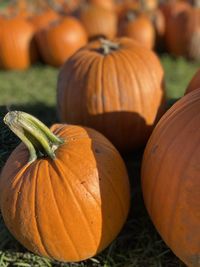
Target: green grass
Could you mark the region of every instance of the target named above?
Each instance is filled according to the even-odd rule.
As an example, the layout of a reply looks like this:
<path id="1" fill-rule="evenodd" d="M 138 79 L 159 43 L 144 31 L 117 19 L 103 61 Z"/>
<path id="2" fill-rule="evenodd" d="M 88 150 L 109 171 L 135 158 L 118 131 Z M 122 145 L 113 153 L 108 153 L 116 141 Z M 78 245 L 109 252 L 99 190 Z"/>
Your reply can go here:
<path id="1" fill-rule="evenodd" d="M 130 176 L 132 188 L 132 205 L 128 220 L 122 231 L 116 240 L 102 253 L 94 258 L 84 262 L 71 264 L 60 263 L 39 257 L 28 252 L 8 233 L 0 215 L 0 267 L 8 266 L 41 267 L 49 266 L 70 267 L 74 266 L 115 267 L 175 267 L 184 266 L 164 243 L 157 233 L 147 214 L 143 204 L 140 186 L 140 166 L 142 153 L 129 155 L 124 158 L 126 162 Z M 0 167 L 2 167 L 12 150 L 17 145 L 19 141 L 8 129 L 2 122 L 2 118 L 7 111 L 16 109 L 26 111 L 37 116 L 43 121 L 49 125 L 57 120 L 55 105 L 56 101 L 56 93 L 55 89 L 58 70 L 53 68 L 41 65 L 37 65 L 26 71 L 22 72 L 10 72 L 0 71 L 0 130 Z M 163 55 L 161 59 L 166 73 L 166 82 L 167 94 L 170 105 L 184 94 L 185 89 L 189 81 L 197 69 L 199 65 L 182 59 L 176 60 Z"/>

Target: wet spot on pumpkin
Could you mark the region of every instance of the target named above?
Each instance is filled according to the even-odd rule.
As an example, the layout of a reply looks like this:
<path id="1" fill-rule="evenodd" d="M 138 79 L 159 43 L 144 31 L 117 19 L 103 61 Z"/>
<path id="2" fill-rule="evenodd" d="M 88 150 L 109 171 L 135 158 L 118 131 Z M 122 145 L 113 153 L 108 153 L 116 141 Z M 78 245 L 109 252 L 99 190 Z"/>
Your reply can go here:
<path id="1" fill-rule="evenodd" d="M 159 146 L 158 145 L 154 145 L 151 151 L 153 155 L 154 154 L 155 154 Z"/>
<path id="2" fill-rule="evenodd" d="M 101 151 L 99 149 L 95 148 L 95 153 L 101 153 Z"/>

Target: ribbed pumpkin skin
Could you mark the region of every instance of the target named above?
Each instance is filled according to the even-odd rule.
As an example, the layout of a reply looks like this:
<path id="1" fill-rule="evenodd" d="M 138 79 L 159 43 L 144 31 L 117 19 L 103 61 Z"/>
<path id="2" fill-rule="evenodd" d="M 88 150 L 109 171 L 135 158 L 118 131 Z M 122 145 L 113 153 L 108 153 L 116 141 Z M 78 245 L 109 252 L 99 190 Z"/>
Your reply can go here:
<path id="1" fill-rule="evenodd" d="M 199 145 L 200 133 L 199 129 L 200 121 L 200 90 L 195 90 L 177 102 L 162 118 L 159 122 L 149 140 L 145 150 L 142 166 L 142 185 L 144 200 L 148 211 L 153 222 L 163 239 L 173 251 L 189 267 L 200 267 L 200 204 L 200 190 L 199 167 L 200 152 Z"/>
<path id="2" fill-rule="evenodd" d="M 200 88 L 200 70 L 198 70 L 190 82 L 186 90 L 185 94 L 186 94 L 192 91 Z"/>
<path id="3" fill-rule="evenodd" d="M 58 113 L 61 121 L 71 123 L 89 126 L 98 130 L 110 139 L 113 144 L 121 150 L 128 151 L 143 146 L 146 142 L 152 130 L 155 123 L 163 112 L 164 106 L 164 97 L 163 70 L 157 57 L 151 50 L 142 47 L 130 39 L 124 38 L 114 40 L 114 42 L 120 44 L 119 50 L 113 51 L 109 54 L 104 56 L 101 52 L 101 44 L 97 41 L 91 43 L 80 50 L 69 59 L 63 66 L 58 76 L 57 95 Z"/>
<path id="4" fill-rule="evenodd" d="M 99 133 L 91 129 L 86 129 L 76 126 L 54 125 L 52 129 L 55 134 L 67 141 L 56 152 L 56 160 L 44 159 L 39 159 L 31 164 L 27 163 L 29 155 L 25 146 L 21 144 L 14 150 L 3 169 L 0 181 L 0 195 L 1 211 L 6 225 L 15 238 L 29 250 L 37 254 L 62 261 L 79 261 L 93 256 L 105 248 L 117 235 L 121 229 L 126 219 L 129 208 L 130 196 L 129 181 L 125 166 L 119 154 L 109 141 Z"/>
<path id="5" fill-rule="evenodd" d="M 129 21 L 126 18 L 122 18 L 119 24 L 119 36 L 123 36 L 128 37 L 135 40 L 139 42 L 139 44 L 150 49 L 154 48 L 155 40 L 155 33 L 154 28 L 150 20 L 147 16 L 143 14 L 139 14 L 138 16 Z"/>
<path id="6" fill-rule="evenodd" d="M 99 37 L 99 36 L 103 36 L 111 39 L 115 37 L 117 33 L 117 17 L 114 11 L 106 9 L 102 7 L 95 5 L 89 4 L 91 5 L 85 6 L 83 7 L 80 12 L 79 18 L 81 22 L 85 28 L 87 32 L 89 39 L 93 39 Z"/>
<path id="7" fill-rule="evenodd" d="M 60 66 L 76 51 L 87 43 L 87 35 L 84 28 L 78 20 L 72 17 L 66 17 L 56 22 L 51 24 L 47 27 L 40 31 L 37 35 L 37 43 L 44 62 L 53 66 Z"/>
<path id="8" fill-rule="evenodd" d="M 35 44 L 33 41 L 34 31 L 35 33 L 34 27 L 28 22 L 24 19 L 19 17 L 14 18 L 1 20 L 0 35 L 1 42 L 0 43 L 0 64 L 2 68 L 11 70 L 14 69 L 22 70 L 27 68 L 33 63 L 37 60 L 37 54 Z"/>

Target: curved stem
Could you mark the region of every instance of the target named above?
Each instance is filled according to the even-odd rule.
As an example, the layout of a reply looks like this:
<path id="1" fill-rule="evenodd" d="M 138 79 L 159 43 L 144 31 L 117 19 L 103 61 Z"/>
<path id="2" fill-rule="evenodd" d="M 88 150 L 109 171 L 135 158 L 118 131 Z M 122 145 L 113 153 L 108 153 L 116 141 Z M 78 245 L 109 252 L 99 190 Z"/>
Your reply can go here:
<path id="1" fill-rule="evenodd" d="M 119 48 L 119 44 L 112 42 L 109 40 L 102 38 L 99 39 L 101 44 L 101 49 L 103 50 L 103 54 L 105 55 L 109 55 L 107 54 L 111 53 L 112 50 L 118 50 Z"/>
<path id="2" fill-rule="evenodd" d="M 48 127 L 43 124 L 43 123 L 33 116 L 24 112 L 18 111 L 12 111 L 7 113 L 4 119 L 5 124 L 18 136 L 27 147 L 30 153 L 29 162 L 32 162 L 36 160 L 38 156 L 38 153 L 43 156 L 48 155 L 51 159 L 55 159 L 55 151 L 64 141 L 52 133 Z"/>

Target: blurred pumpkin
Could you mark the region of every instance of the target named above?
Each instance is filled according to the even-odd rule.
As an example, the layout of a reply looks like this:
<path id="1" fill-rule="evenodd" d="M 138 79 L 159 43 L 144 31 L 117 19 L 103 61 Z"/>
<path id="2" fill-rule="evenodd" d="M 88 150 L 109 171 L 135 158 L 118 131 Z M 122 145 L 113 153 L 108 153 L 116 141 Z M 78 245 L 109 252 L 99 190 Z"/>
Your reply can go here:
<path id="1" fill-rule="evenodd" d="M 119 36 L 123 36 L 128 37 L 137 41 L 143 46 L 147 47 L 147 48 L 151 49 L 154 47 L 155 41 L 155 32 L 152 24 L 151 21 L 147 15 L 143 13 L 141 13 L 135 10 L 128 10 L 125 16 L 121 17 L 120 21 L 119 22 Z"/>
<path id="2" fill-rule="evenodd" d="M 85 28 L 88 34 L 89 38 L 90 39 L 94 39 L 99 37 L 114 38 L 117 32 L 117 17 L 114 11 L 106 9 L 100 6 L 89 4 L 91 5 L 84 5 L 81 9 L 80 11 L 79 18 L 81 22 Z"/>
<path id="3" fill-rule="evenodd" d="M 199 129 L 200 121 L 200 89 L 192 92 L 185 96 L 174 104 L 164 115 L 159 122 L 153 132 L 148 142 L 144 153 L 142 165 L 142 187 L 145 204 L 148 212 L 156 228 L 166 243 L 172 250 L 187 266 L 194 267 L 199 267 L 200 245 L 200 181 L 199 177 L 200 151 L 199 147 L 200 133 Z"/>
<path id="4" fill-rule="evenodd" d="M 67 16 L 62 19 L 57 20 L 52 23 L 47 27 L 38 32 L 37 38 L 37 42 L 42 57 L 45 63 L 49 64 L 53 66 L 60 66 L 76 51 L 87 43 L 87 36 L 85 30 L 81 24 L 77 19 L 72 17 Z"/>
<path id="5" fill-rule="evenodd" d="M 176 56 L 184 56 L 191 59 L 200 59 L 200 48 L 199 44 L 200 40 L 200 10 L 197 4 L 193 7 L 187 3 L 183 2 L 178 2 L 175 4 L 171 3 L 171 7 L 170 5 L 166 8 L 164 10 L 166 18 L 166 32 L 165 37 L 167 48 L 169 52 Z"/>
<path id="6" fill-rule="evenodd" d="M 63 122 L 71 123 L 93 127 L 103 133 L 116 147 L 122 151 L 129 151 L 144 146 L 149 137 L 154 126 L 163 113 L 164 109 L 164 74 L 163 69 L 156 55 L 150 50 L 143 47 L 133 40 L 126 38 L 119 38 L 111 42 L 107 40 L 93 41 L 73 55 L 63 66 L 60 71 L 58 78 L 57 93 L 57 106 L 60 119 Z"/>
<path id="7" fill-rule="evenodd" d="M 80 261 L 94 256 L 110 244 L 120 231 L 127 217 L 130 204 L 130 190 L 129 181 L 125 165 L 119 153 L 106 138 L 94 130 L 77 126 L 57 124 L 52 126 L 51 131 L 33 116 L 22 112 L 15 111 L 7 114 L 3 121 L 24 141 L 12 153 L 2 171 L 0 181 L 0 200 L 1 210 L 5 223 L 9 230 L 20 243 L 29 250 L 40 255 L 61 261 Z"/>
<path id="8" fill-rule="evenodd" d="M 32 15 L 29 19 L 29 20 L 34 26 L 37 32 L 46 27 L 51 23 L 54 21 L 59 19 L 60 17 L 58 13 L 53 10 L 49 9 L 45 10 L 44 9 L 41 13 Z"/>
<path id="9" fill-rule="evenodd" d="M 5 18 L 1 20 L 0 35 L 1 42 L 0 43 L 0 66 L 5 69 L 9 70 L 16 69 L 20 70 L 28 68 L 30 65 L 36 61 L 38 57 L 35 43 L 33 39 L 35 31 L 34 27 L 24 18 L 19 16 L 9 18 Z"/>
<path id="10" fill-rule="evenodd" d="M 115 8 L 115 4 L 114 0 L 108 0 L 104 1 L 100 0 L 88 0 L 86 1 L 90 4 L 93 4 L 104 8 L 110 10 L 114 10 Z"/>

